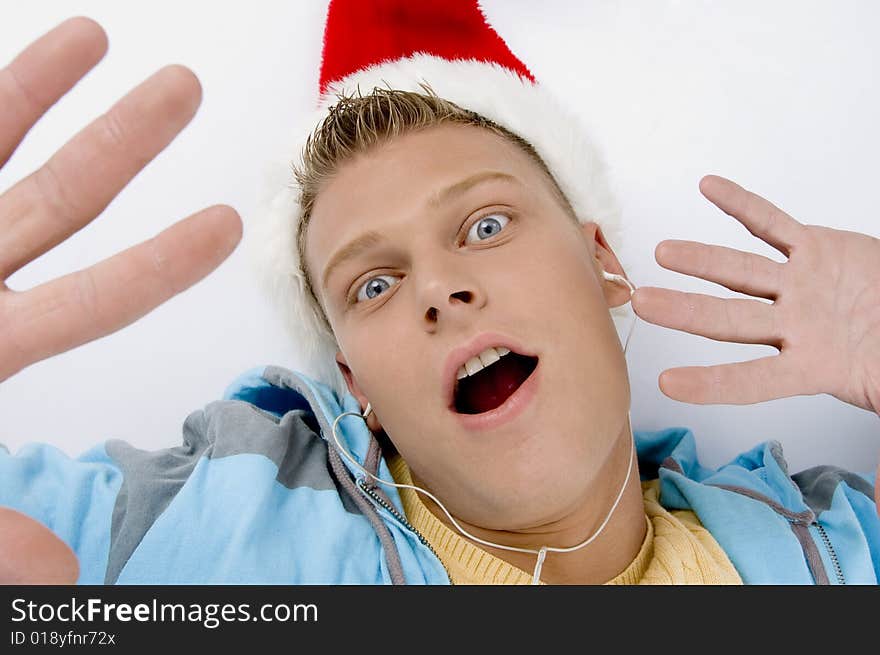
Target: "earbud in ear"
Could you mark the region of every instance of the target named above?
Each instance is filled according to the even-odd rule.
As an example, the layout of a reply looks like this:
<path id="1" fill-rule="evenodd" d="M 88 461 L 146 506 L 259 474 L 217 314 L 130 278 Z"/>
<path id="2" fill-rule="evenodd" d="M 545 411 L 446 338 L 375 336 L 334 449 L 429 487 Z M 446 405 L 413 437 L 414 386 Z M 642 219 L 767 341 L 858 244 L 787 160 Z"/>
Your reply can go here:
<path id="1" fill-rule="evenodd" d="M 602 272 L 603 277 L 607 280 L 616 282 L 621 283 L 627 286 L 630 290 L 631 296 L 634 292 L 635 288 L 626 278 L 622 276 L 617 274 L 613 274 L 609 273 L 603 269 Z"/>
<path id="2" fill-rule="evenodd" d="M 612 274 L 603 269 L 602 274 L 605 279 L 611 281 L 622 282 L 626 279 L 617 274 Z"/>

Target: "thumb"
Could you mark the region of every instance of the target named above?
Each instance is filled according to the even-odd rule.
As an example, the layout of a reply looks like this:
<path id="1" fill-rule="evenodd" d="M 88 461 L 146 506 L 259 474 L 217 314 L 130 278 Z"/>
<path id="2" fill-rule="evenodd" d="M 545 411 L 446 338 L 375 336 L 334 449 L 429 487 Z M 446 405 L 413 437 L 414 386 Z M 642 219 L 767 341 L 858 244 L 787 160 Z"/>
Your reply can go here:
<path id="1" fill-rule="evenodd" d="M 79 567 L 77 559 L 72 550 L 50 530 L 37 521 L 17 511 L 7 508 L 0 507 L 0 585 L 34 585 L 75 584 L 79 576 Z"/>

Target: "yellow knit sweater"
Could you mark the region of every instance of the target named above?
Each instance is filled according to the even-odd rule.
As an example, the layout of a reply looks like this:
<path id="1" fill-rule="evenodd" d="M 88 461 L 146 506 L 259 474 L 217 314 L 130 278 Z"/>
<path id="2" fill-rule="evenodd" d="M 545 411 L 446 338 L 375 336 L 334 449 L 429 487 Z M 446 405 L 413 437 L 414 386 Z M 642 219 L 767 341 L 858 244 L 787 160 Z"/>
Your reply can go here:
<path id="1" fill-rule="evenodd" d="M 637 556 L 627 568 L 605 584 L 742 584 L 741 578 L 721 547 L 699 521 L 694 512 L 681 510 L 668 511 L 659 503 L 659 479 L 642 483 L 647 525 L 646 537 Z M 531 584 L 531 574 L 510 564 L 473 544 L 449 528 L 429 511 L 416 491 L 409 489 L 399 489 L 407 519 L 427 540 L 435 550 L 454 584 Z M 400 484 L 413 484 L 410 472 L 402 457 L 395 455 L 388 462 L 393 479 Z"/>

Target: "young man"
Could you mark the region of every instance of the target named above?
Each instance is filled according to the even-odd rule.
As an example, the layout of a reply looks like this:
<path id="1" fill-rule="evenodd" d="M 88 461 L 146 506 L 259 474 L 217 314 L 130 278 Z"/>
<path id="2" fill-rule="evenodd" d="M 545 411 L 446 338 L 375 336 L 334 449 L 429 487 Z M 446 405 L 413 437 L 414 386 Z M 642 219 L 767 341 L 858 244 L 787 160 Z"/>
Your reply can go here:
<path id="1" fill-rule="evenodd" d="M 306 147 L 295 191 L 280 194 L 274 217 L 289 229 L 257 244 L 278 246 L 270 259 L 286 304 L 323 363 L 330 344 L 344 388 L 330 375 L 308 376 L 275 367 L 257 368 L 233 382 L 224 399 L 187 417 L 183 446 L 152 454 L 110 441 L 74 461 L 45 446 L 0 459 L 0 503 L 13 509 L 4 513 L 7 577 L 130 583 L 200 582 L 355 583 L 740 583 L 877 583 L 880 527 L 868 478 L 824 466 L 790 477 L 776 444 L 763 444 L 716 472 L 698 466 L 689 430 L 632 433 L 626 365 L 609 312 L 632 296 L 601 223 L 601 203 L 584 212 L 602 194 L 601 169 L 580 190 L 538 137 L 540 152 L 516 131 L 434 95 L 427 85 L 420 94 L 393 80 L 388 91 L 341 97 Z M 714 368 L 714 395 L 697 396 L 698 374 L 664 379 L 665 391 L 698 402 L 748 402 L 801 393 L 827 393 L 876 412 L 878 401 L 877 239 L 800 223 L 721 178 L 706 178 L 701 185 L 706 196 L 791 257 L 785 265 L 726 249 L 671 243 L 677 267 L 778 303 L 725 301 L 736 310 L 722 326 L 710 323 L 719 306 L 703 298 L 689 323 L 661 303 L 682 302 L 676 293 L 644 289 L 631 298 L 642 318 L 718 338 L 775 344 L 783 354 L 754 364 Z M 92 275 L 98 322 L 89 322 L 74 305 L 63 332 L 6 310 L 4 328 L 11 337 L 0 358 L 5 378 L 32 362 L 119 328 L 216 267 L 238 239 L 238 221 L 218 208 L 80 275 L 45 286 L 44 294 L 62 298 Z M 4 277 L 70 234 L 50 231 L 51 198 L 28 195 L 28 179 L 3 195 Z M 190 119 L 197 95 L 188 76 L 175 68 L 135 91 L 124 108 L 149 112 L 148 93 L 176 108 L 165 136 Z M 87 223 L 136 169 L 126 148 L 103 153 L 118 176 L 80 189 L 83 199 L 68 225 Z M 81 59 L 68 66 L 70 84 L 103 47 L 93 24 L 76 20 L 45 39 L 77 39 Z M 67 163 L 89 148 L 102 150 L 100 124 L 61 151 L 52 169 L 65 185 L 76 172 Z M 7 151 L 38 116 L 39 108 L 19 103 Z M 132 307 L 113 283 L 122 268 L 145 285 Z M 156 248 L 172 265 L 164 281 L 149 277 L 143 257 Z M 723 265 L 699 266 L 706 253 L 752 267 L 752 276 L 739 276 Z M 18 63 L 17 74 L 46 62 L 39 41 Z M 183 244 L 178 233 L 200 221 L 205 246 Z M 805 306 L 821 302 L 830 321 L 804 324 Z M 152 155 L 171 137 L 134 131 Z M 38 307 L 40 288 L 24 293 L 15 308 Z M 390 485 L 411 482 L 431 493 L 423 498 Z M 65 77 L 54 76 L 42 97 L 58 96 Z M 76 554 L 76 563 L 42 526 L 57 534 Z M 503 71 L 499 85 L 527 84 Z M 14 217 L 32 212 L 32 230 Z M 37 559 L 27 543 L 46 548 Z"/>

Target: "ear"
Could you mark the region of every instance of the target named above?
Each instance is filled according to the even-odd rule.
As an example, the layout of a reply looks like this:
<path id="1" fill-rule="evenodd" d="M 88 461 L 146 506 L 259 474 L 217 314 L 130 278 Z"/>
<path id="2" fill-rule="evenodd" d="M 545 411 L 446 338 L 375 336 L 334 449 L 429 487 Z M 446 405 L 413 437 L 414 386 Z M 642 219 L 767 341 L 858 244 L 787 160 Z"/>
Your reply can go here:
<path id="1" fill-rule="evenodd" d="M 616 256 L 607 242 L 600 226 L 596 222 L 589 221 L 580 225 L 580 229 L 593 254 L 593 262 L 597 278 L 604 292 L 609 307 L 617 307 L 630 301 L 631 295 L 629 287 L 619 281 L 607 280 L 602 274 L 603 269 L 611 274 L 616 274 L 627 277 Z"/>
<path id="2" fill-rule="evenodd" d="M 363 392 L 360 388 L 342 352 L 338 350 L 335 357 L 338 366 L 352 395 L 356 398 L 361 408 L 361 414 L 365 411 L 368 400 Z M 375 408 L 373 408 L 367 419 L 367 425 L 370 430 L 375 433 L 382 431 L 382 427 L 377 417 Z"/>

